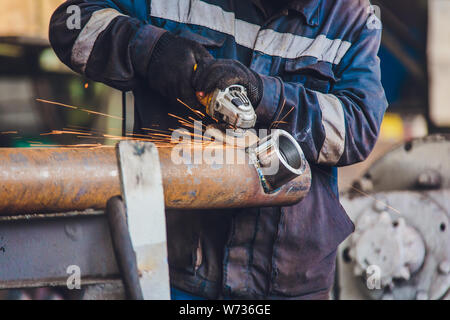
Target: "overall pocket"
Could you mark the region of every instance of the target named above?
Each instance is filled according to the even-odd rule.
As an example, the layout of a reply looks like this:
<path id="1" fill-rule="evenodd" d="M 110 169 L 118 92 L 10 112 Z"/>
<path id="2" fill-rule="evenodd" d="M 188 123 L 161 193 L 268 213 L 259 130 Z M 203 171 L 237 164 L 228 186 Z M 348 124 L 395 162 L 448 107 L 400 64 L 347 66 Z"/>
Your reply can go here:
<path id="1" fill-rule="evenodd" d="M 324 93 L 328 93 L 337 80 L 335 77 L 331 63 L 321 61 L 317 61 L 317 59 L 312 57 L 302 57 L 297 59 L 290 59 L 285 62 L 284 73 L 283 79 L 286 81 L 302 83 L 306 88 Z"/>
<path id="2" fill-rule="evenodd" d="M 329 172 L 312 166 L 312 172 L 313 178 L 310 192 L 304 200 L 298 204 L 290 207 L 284 207 L 277 240 L 274 246 L 272 263 L 274 272 L 273 274 L 271 294 L 275 296 L 298 297 L 326 291 L 331 287 L 334 273 L 334 259 L 338 245 L 354 230 L 354 226 L 330 186 Z"/>

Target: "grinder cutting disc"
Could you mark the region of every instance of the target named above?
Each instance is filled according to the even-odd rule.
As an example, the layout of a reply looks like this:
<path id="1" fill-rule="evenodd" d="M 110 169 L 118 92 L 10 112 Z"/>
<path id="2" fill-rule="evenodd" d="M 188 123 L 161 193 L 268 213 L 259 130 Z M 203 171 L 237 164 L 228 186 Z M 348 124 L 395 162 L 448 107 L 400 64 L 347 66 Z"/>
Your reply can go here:
<path id="1" fill-rule="evenodd" d="M 255 130 L 231 129 L 224 125 L 218 124 L 214 124 L 208 126 L 205 131 L 204 135 L 213 138 L 217 142 L 224 143 L 229 146 L 233 146 L 244 149 L 258 143 L 259 139 L 257 135 Z"/>

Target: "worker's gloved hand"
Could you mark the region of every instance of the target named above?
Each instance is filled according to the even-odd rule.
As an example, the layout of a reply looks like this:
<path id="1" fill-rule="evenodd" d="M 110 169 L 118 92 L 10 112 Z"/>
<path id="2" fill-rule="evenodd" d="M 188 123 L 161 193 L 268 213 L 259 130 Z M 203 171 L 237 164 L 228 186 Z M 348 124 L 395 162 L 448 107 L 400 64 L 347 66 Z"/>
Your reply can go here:
<path id="1" fill-rule="evenodd" d="M 192 79 L 195 65 L 200 65 L 213 59 L 213 58 L 203 46 L 193 41 L 174 35 L 169 32 L 165 32 L 161 37 L 156 44 L 149 62 L 147 74 L 149 86 L 167 98 L 179 99 L 193 107 L 198 104 L 194 89 L 192 85 Z"/>
<path id="2" fill-rule="evenodd" d="M 197 93 L 209 94 L 218 89 L 223 90 L 232 85 L 241 85 L 246 88 L 248 97 L 254 108 L 256 108 L 261 100 L 263 93 L 263 84 L 259 75 L 236 60 L 222 59 L 215 60 L 210 60 L 198 66 L 198 68 L 194 75 L 194 87 Z"/>

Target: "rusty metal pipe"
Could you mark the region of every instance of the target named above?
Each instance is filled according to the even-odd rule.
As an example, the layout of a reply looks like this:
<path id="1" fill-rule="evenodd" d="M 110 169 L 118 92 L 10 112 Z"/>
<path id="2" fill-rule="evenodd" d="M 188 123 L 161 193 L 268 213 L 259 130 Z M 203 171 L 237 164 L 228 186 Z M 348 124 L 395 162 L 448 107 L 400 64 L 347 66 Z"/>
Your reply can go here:
<path id="1" fill-rule="evenodd" d="M 118 165 L 115 148 L 111 147 L 98 148 L 14 149 L 8 148 L 0 149 L 0 215 L 18 215 L 40 213 L 53 213 L 94 209 L 104 209 L 109 199 L 120 194 L 120 183 Z M 209 209 L 292 205 L 303 199 L 309 190 L 311 177 L 309 166 L 302 175 L 288 183 L 271 195 L 264 192 L 257 170 L 250 163 L 229 165 L 175 165 L 171 159 L 171 148 L 159 148 L 166 209 Z"/>

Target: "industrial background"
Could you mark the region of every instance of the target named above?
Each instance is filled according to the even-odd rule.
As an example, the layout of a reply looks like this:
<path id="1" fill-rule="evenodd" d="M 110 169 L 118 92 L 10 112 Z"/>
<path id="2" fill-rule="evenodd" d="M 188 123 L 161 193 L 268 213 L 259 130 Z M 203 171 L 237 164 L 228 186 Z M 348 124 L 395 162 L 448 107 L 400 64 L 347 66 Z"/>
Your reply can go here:
<path id="1" fill-rule="evenodd" d="M 380 53 L 383 81 L 390 106 L 382 126 L 380 139 L 370 158 L 362 164 L 340 169 L 339 176 L 342 204 L 356 225 L 356 232 L 340 246 L 333 299 L 450 299 L 450 237 L 448 227 L 450 211 L 450 140 L 446 134 L 450 131 L 450 0 L 384 0 L 371 2 L 380 7 L 384 30 Z M 22 147 L 65 146 L 84 147 L 116 144 L 122 133 L 122 94 L 101 84 L 90 81 L 74 73 L 60 63 L 50 47 L 47 38 L 49 17 L 61 0 L 0 0 L 3 9 L 0 13 L 0 147 Z M 28 291 L 8 289 L 19 286 L 2 284 L 2 270 L 0 270 L 0 297 L 41 298 L 49 294 L 54 298 L 71 297 L 69 292 L 54 292 L 47 289 Z M 117 280 L 112 276 L 98 286 L 95 280 L 83 292 L 84 298 L 106 298 L 117 295 Z M 380 283 L 374 283 L 375 288 L 368 288 L 364 272 L 372 263 L 390 271 L 383 273 Z M 101 216 L 97 215 L 89 224 L 83 219 L 75 223 L 86 230 L 103 224 Z M 131 131 L 133 119 L 132 96 L 127 94 L 128 114 L 125 132 Z M 7 232 L 11 222 L 0 220 L 0 263 L 2 263 L 2 232 Z M 21 279 L 20 287 L 40 286 Z M 53 221 L 45 227 L 50 231 L 57 227 L 59 221 Z M 108 252 L 96 252 L 104 260 L 112 259 Z M 111 276 L 117 272 L 115 265 L 111 270 L 100 271 Z M 40 236 L 30 229 L 30 235 L 36 239 Z M 65 228 L 71 228 L 70 223 L 66 223 Z"/>

